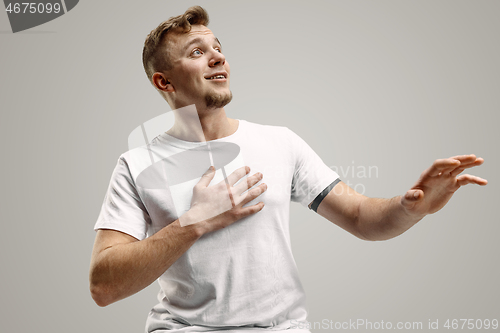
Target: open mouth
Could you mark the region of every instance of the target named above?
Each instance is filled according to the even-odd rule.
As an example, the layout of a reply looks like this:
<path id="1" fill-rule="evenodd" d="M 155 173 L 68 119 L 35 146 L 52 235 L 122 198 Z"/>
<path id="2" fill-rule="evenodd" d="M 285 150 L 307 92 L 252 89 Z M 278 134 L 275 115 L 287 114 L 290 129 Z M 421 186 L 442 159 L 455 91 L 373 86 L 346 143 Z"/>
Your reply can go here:
<path id="1" fill-rule="evenodd" d="M 225 80 L 227 75 L 228 74 L 222 73 L 216 73 L 216 74 L 210 77 L 204 78 L 207 80 Z"/>
<path id="2" fill-rule="evenodd" d="M 207 80 L 220 79 L 224 79 L 226 78 L 222 75 L 216 75 L 218 76 L 213 76 L 209 78 L 207 78 Z"/>

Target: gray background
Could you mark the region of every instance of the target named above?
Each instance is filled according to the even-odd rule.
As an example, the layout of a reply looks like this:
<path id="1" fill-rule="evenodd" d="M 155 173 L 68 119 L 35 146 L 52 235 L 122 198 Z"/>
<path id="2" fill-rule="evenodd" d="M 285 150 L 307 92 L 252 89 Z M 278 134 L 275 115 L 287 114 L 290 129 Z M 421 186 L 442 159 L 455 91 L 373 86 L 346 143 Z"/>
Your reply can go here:
<path id="1" fill-rule="evenodd" d="M 293 204 L 291 225 L 293 249 L 308 298 L 309 320 L 422 321 L 426 327 L 429 319 L 443 323 L 447 318 L 500 319 L 499 307 L 498 214 L 498 121 L 500 80 L 499 1 L 244 1 L 84 1 L 60 18 L 22 33 L 12 35 L 5 11 L 0 12 L 1 73 L 0 80 L 2 167 L 1 219 L 3 224 L 1 256 L 2 268 L 0 330 L 4 332 L 142 332 L 147 313 L 156 302 L 157 283 L 127 299 L 102 309 L 93 303 L 88 291 L 88 267 L 95 234 L 93 228 L 117 157 L 126 150 L 128 133 L 141 123 L 169 110 L 167 105 L 148 83 L 140 62 L 144 37 L 165 18 L 183 13 L 190 5 L 202 4 L 211 16 L 210 27 L 221 41 L 232 70 L 231 86 L 235 99 L 225 108 L 230 117 L 262 123 L 288 126 L 306 140 L 329 165 L 339 168 L 376 166 L 379 174 L 364 178 L 350 172 L 341 177 L 373 197 L 391 197 L 405 192 L 434 159 L 471 153 L 484 157 L 486 164 L 470 172 L 490 180 L 487 187 L 463 187 L 443 210 L 427 218 L 403 235 L 386 242 L 363 242 L 299 205 Z"/>

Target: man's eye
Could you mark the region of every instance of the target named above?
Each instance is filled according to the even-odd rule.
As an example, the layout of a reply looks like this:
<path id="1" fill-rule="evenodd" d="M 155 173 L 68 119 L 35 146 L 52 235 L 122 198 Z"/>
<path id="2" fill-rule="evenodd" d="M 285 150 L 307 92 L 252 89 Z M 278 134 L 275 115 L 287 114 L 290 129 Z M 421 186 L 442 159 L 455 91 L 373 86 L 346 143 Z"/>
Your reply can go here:
<path id="1" fill-rule="evenodd" d="M 222 53 L 222 52 L 220 48 L 215 48 L 217 52 Z"/>
<path id="2" fill-rule="evenodd" d="M 197 55 L 201 55 L 202 54 L 200 50 L 196 49 L 198 50 L 194 50 L 192 53 L 192 54 Z"/>

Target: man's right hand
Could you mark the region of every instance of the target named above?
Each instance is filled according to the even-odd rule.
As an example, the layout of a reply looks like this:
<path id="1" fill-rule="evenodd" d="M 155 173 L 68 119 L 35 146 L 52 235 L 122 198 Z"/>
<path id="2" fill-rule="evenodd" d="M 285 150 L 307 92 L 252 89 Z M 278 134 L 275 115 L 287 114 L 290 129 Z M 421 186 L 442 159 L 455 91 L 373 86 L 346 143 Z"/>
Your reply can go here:
<path id="1" fill-rule="evenodd" d="M 247 166 L 235 171 L 225 180 L 216 185 L 208 186 L 216 173 L 214 169 L 207 171 L 194 189 L 191 209 L 180 218 L 195 223 L 186 227 L 182 226 L 179 219 L 171 223 L 153 235 L 140 241 L 129 235 L 119 231 L 102 229 L 97 232 L 93 250 L 90 271 L 90 287 L 92 296 L 98 305 L 105 306 L 131 295 L 145 288 L 160 276 L 204 234 L 227 226 L 242 218 L 258 212 L 265 206 L 262 202 L 246 207 L 242 207 L 263 193 L 268 187 L 264 184 L 251 188 L 262 179 L 262 175 L 258 173 L 237 184 L 250 170 Z M 220 205 L 221 197 L 228 201 L 230 192 L 233 200 L 229 200 L 229 205 Z M 221 207 L 229 209 L 221 211 Z"/>
<path id="2" fill-rule="evenodd" d="M 263 177 L 262 173 L 257 173 L 239 182 L 237 182 L 250 172 L 250 168 L 246 166 L 236 170 L 224 180 L 215 185 L 209 186 L 215 174 L 215 169 L 211 166 L 193 189 L 193 194 L 190 210 L 183 215 L 179 219 L 181 226 L 185 226 L 196 223 L 202 235 L 225 227 L 235 222 L 240 219 L 258 212 L 264 207 L 264 203 L 260 202 L 254 205 L 243 207 L 248 203 L 256 198 L 266 191 L 267 185 L 263 183 L 258 186 L 254 187 Z"/>

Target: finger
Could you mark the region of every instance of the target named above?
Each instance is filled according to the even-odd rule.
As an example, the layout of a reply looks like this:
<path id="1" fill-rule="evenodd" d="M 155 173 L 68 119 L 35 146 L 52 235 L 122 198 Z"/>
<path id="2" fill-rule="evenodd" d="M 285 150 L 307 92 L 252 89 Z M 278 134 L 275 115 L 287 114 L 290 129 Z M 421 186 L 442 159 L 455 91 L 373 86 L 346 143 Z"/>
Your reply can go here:
<path id="1" fill-rule="evenodd" d="M 444 169 L 437 175 L 439 176 L 443 175 L 448 176 L 460 165 L 456 165 L 454 166 L 453 166 L 449 168 Z"/>
<path id="2" fill-rule="evenodd" d="M 214 177 L 215 173 L 215 168 L 212 166 L 210 166 L 210 167 L 203 175 L 197 185 L 200 186 L 204 187 L 208 187 L 208 186 Z"/>
<path id="3" fill-rule="evenodd" d="M 416 202 L 422 200 L 424 196 L 424 192 L 421 190 L 413 190 L 413 189 L 407 191 L 404 196 L 404 200 L 402 200 L 402 203 L 405 208 L 412 208 Z"/>
<path id="4" fill-rule="evenodd" d="M 250 172 L 250 168 L 247 166 L 242 167 L 237 169 L 227 177 L 227 182 L 231 187 L 243 177 Z"/>
<path id="5" fill-rule="evenodd" d="M 462 162 L 460 166 L 448 172 L 452 176 L 456 176 L 458 175 L 466 169 L 481 165 L 484 161 L 484 159 L 480 158 L 473 158 L 475 159 L 470 161 L 464 162 Z M 446 170 L 442 172 L 444 174 L 449 171 L 447 170 Z"/>
<path id="6" fill-rule="evenodd" d="M 469 184 L 485 185 L 488 183 L 487 180 L 479 177 L 467 174 L 466 174 L 458 177 L 457 178 L 457 183 L 459 186 L 463 186 Z"/>
<path id="7" fill-rule="evenodd" d="M 410 201 L 418 201 L 422 199 L 424 195 L 424 192 L 421 190 L 416 189 L 418 190 L 410 190 L 405 194 L 405 198 Z"/>
<path id="8" fill-rule="evenodd" d="M 453 158 L 448 158 L 450 159 L 441 159 L 435 160 L 431 167 L 426 171 L 427 175 L 432 176 L 436 176 L 448 169 L 451 171 L 462 163 L 458 160 Z"/>
<path id="9" fill-rule="evenodd" d="M 259 202 L 259 203 L 247 207 L 243 207 L 239 208 L 236 212 L 233 212 L 233 214 L 236 214 L 236 220 L 238 220 L 245 217 L 256 213 L 260 211 L 264 208 L 264 204 L 263 202 Z"/>
<path id="10" fill-rule="evenodd" d="M 466 166 L 476 166 L 481 165 L 484 161 L 484 159 L 475 157 L 475 155 L 467 155 L 467 156 L 463 158 L 459 157 L 455 157 L 452 159 L 455 159 L 461 162 L 461 167 Z"/>
<path id="11" fill-rule="evenodd" d="M 260 181 L 263 177 L 262 173 L 259 172 L 247 178 L 246 182 L 243 181 L 237 184 L 233 189 L 233 193 L 235 193 L 235 195 L 240 195 L 246 191 L 251 188 Z"/>
<path id="12" fill-rule="evenodd" d="M 472 162 L 476 160 L 476 156 L 473 154 L 469 154 L 471 155 L 459 155 L 451 157 L 451 159 L 459 160 L 462 164 L 464 164 Z"/>
<path id="13" fill-rule="evenodd" d="M 243 194 L 238 198 L 239 204 L 241 206 L 242 206 L 253 200 L 259 196 L 267 190 L 267 184 L 264 183 L 248 191 Z"/>
<path id="14" fill-rule="evenodd" d="M 468 168 L 478 166 L 483 164 L 484 163 L 484 159 L 482 158 L 476 158 L 476 159 L 470 162 L 462 162 L 461 166 L 460 167 Z"/>
<path id="15" fill-rule="evenodd" d="M 449 174 L 454 177 L 458 175 L 466 169 L 462 167 L 460 168 L 458 168 L 454 170 Z"/>

